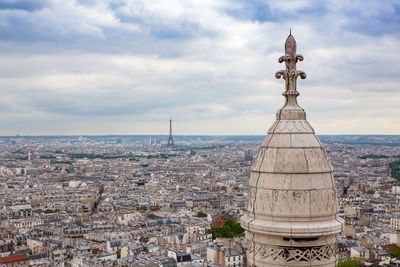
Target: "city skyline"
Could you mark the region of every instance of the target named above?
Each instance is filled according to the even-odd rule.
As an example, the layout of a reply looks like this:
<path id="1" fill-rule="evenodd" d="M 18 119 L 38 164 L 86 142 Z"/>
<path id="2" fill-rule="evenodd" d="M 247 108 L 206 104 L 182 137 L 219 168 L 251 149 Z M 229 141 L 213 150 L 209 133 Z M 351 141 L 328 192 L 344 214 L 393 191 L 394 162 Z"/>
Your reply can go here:
<path id="1" fill-rule="evenodd" d="M 396 134 L 400 133 L 399 89 L 399 66 L 391 63 L 399 61 L 400 32 L 397 26 L 400 21 L 400 4 L 395 1 L 354 1 L 348 2 L 326 1 L 266 1 L 189 1 L 184 4 L 179 1 L 130 1 L 37 1 L 31 3 L 15 0 L 7 0 L 0 4 L 0 43 L 1 47 L 0 84 L 2 90 L 0 124 L 0 135 L 51 135 L 168 134 L 168 118 L 173 117 L 175 135 L 263 135 L 274 118 L 275 111 L 282 105 L 282 85 L 271 74 L 281 67 L 277 60 L 290 27 L 296 36 L 305 59 L 301 67 L 311 79 L 299 81 L 299 104 L 310 113 L 308 118 L 319 134 Z"/>

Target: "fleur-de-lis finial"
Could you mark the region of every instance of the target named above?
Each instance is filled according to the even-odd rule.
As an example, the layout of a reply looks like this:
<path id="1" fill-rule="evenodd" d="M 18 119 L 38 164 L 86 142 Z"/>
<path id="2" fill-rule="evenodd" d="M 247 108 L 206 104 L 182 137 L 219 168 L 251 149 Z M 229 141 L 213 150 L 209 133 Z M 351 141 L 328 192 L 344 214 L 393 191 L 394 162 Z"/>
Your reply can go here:
<path id="1" fill-rule="evenodd" d="M 278 59 L 279 63 L 285 62 L 287 69 L 276 72 L 275 76 L 277 79 L 282 78 L 285 80 L 285 91 L 283 94 L 286 98 L 290 95 L 297 97 L 299 94 L 297 91 L 297 78 L 299 75 L 301 79 L 305 79 L 307 74 L 302 71 L 296 69 L 296 65 L 298 61 L 301 61 L 305 58 L 301 55 L 296 53 L 296 42 L 294 38 L 291 34 L 291 28 L 290 33 L 285 43 L 285 55 Z"/>

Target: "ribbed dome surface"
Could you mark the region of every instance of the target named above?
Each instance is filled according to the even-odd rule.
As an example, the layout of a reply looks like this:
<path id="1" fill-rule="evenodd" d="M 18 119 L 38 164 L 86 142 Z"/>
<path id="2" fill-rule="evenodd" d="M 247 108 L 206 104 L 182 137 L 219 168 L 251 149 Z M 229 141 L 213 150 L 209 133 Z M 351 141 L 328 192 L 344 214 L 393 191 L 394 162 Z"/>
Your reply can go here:
<path id="1" fill-rule="evenodd" d="M 272 125 L 255 158 L 252 165 L 245 213 L 241 220 L 241 224 L 246 230 L 246 236 L 248 240 L 248 260 L 249 266 L 335 266 L 337 262 L 336 256 L 337 234 L 342 230 L 342 222 L 337 216 L 337 204 L 335 188 L 331 166 L 326 153 L 310 125 L 306 120 L 306 115 L 303 109 L 298 106 L 297 101 L 296 80 L 297 76 L 305 77 L 305 73 L 296 70 L 297 60 L 302 60 L 303 56 L 295 54 L 296 46 L 294 38 L 290 35 L 285 45 L 286 53 L 279 61 L 285 61 L 287 68 L 277 73 L 278 79 L 281 75 L 286 80 L 285 103 L 283 108 L 277 111 L 276 122 Z"/>

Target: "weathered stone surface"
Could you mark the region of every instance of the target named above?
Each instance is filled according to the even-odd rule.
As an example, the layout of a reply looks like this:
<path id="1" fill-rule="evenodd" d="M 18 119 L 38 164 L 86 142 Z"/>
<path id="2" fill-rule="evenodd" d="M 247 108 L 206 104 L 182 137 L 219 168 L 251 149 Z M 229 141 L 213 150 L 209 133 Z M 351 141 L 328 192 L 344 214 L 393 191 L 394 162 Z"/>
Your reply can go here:
<path id="1" fill-rule="evenodd" d="M 297 75 L 304 79 L 306 73 L 296 70 L 296 62 L 304 58 L 291 50 L 278 60 L 286 63 L 286 70 L 277 72 L 276 77 L 283 77 L 286 82 L 286 90 L 283 95 L 286 99 L 284 107 L 277 112 L 277 119 L 268 131 L 268 135 L 263 142 L 252 164 L 245 213 L 241 220 L 241 224 L 246 230 L 246 236 L 249 242 L 248 249 L 248 260 L 249 266 L 335 266 L 337 262 L 336 253 L 336 237 L 342 228 L 342 221 L 337 215 L 337 202 L 331 166 L 326 153 L 318 139 L 315 135 L 314 130 L 306 120 L 306 115 L 303 109 L 298 106 L 296 98 L 299 94 L 296 89 L 296 81 Z M 291 34 L 286 41 L 286 49 L 295 49 L 296 44 Z"/>

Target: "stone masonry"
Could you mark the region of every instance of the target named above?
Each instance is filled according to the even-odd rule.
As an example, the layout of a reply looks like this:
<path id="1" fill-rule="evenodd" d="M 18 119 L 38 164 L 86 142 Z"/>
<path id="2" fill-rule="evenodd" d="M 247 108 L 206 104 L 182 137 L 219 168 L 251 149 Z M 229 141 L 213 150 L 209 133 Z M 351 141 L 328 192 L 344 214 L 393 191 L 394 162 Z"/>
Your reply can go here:
<path id="1" fill-rule="evenodd" d="M 297 102 L 298 93 L 296 86 L 297 77 L 305 79 L 307 74 L 296 69 L 297 62 L 303 60 L 303 56 L 296 53 L 296 41 L 290 33 L 285 44 L 285 55 L 279 58 L 280 63 L 285 62 L 287 69 L 276 72 L 275 77 L 285 79 L 285 105 L 276 113 L 276 120 L 269 130 L 254 160 L 252 165 L 245 213 L 241 220 L 241 224 L 245 228 L 248 245 L 247 257 L 249 266 L 337 266 L 337 236 L 342 228 L 342 221 L 338 216 L 335 186 L 332 174 L 332 169 L 326 153 L 315 134 L 314 130 L 306 120 L 306 114 Z"/>

